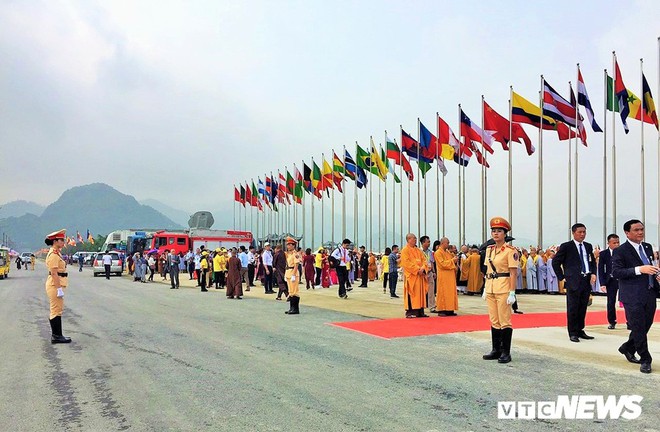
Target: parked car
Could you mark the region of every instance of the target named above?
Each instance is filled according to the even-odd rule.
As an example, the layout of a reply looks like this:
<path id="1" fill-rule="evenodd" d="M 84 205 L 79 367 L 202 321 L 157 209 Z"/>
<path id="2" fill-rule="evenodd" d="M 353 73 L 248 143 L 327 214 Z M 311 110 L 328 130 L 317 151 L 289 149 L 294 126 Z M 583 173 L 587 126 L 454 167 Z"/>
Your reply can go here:
<path id="1" fill-rule="evenodd" d="M 122 271 L 122 264 L 119 253 L 113 252 L 109 252 L 109 254 L 112 258 L 112 262 L 111 266 L 110 273 L 121 277 Z M 103 264 L 103 253 L 98 253 L 96 257 L 93 262 L 93 273 L 94 277 L 101 275 L 105 275 L 105 268 Z"/>
<path id="2" fill-rule="evenodd" d="M 0 279 L 4 279 L 8 277 L 10 269 L 11 264 L 11 260 L 9 254 L 9 249 L 4 247 L 0 247 Z"/>

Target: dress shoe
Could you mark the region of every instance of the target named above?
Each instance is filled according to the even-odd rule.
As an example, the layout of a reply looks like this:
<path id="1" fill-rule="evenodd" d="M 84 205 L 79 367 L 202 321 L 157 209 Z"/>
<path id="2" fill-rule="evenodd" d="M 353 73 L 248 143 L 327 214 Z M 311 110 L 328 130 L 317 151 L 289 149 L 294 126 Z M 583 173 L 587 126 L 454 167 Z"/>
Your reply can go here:
<path id="1" fill-rule="evenodd" d="M 348 299 L 348 295 L 346 294 L 342 296 L 339 297 L 343 299 Z"/>
<path id="2" fill-rule="evenodd" d="M 345 289 L 347 290 L 345 291 L 349 291 L 349 292 L 353 290 L 354 289 L 350 287 Z"/>
<path id="3" fill-rule="evenodd" d="M 619 347 L 618 351 L 625 356 L 628 361 L 632 363 L 639 364 L 640 360 L 636 358 L 635 354 L 628 351 L 623 347 L 625 346 L 620 346 L 622 347 Z"/>
<path id="4" fill-rule="evenodd" d="M 523 314 L 523 312 L 519 310 L 515 310 L 514 313 L 517 314 Z"/>
<path id="5" fill-rule="evenodd" d="M 391 298 L 401 298 L 399 296 L 395 294 L 396 295 L 391 295 Z"/>
<path id="6" fill-rule="evenodd" d="M 648 363 L 642 363 L 640 366 L 640 372 L 644 373 L 649 374 L 652 372 L 651 364 L 650 362 Z"/>
<path id="7" fill-rule="evenodd" d="M 579 338 L 577 337 L 579 336 L 570 336 L 570 338 L 569 338 L 571 342 L 580 342 Z"/>
<path id="8" fill-rule="evenodd" d="M 236 299 L 240 300 L 243 298 L 241 296 L 237 296 Z"/>
<path id="9" fill-rule="evenodd" d="M 587 335 L 583 330 L 578 336 L 579 336 L 579 338 L 587 340 L 591 340 L 595 338 L 592 336 Z"/>
<path id="10" fill-rule="evenodd" d="M 614 330 L 616 325 L 617 324 L 609 324 L 607 328 L 611 330 Z"/>

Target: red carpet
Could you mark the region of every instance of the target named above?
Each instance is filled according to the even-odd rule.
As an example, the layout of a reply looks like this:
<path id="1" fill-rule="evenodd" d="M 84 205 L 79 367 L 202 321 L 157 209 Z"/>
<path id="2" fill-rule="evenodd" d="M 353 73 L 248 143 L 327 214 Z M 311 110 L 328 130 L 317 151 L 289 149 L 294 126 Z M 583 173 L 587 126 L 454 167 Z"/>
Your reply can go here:
<path id="1" fill-rule="evenodd" d="M 476 331 L 485 331 L 490 329 L 490 322 L 487 315 L 461 315 L 454 317 L 437 317 L 434 313 L 430 318 L 398 319 L 379 319 L 363 321 L 341 322 L 329 323 L 332 325 L 386 339 Z M 566 327 L 566 312 L 561 313 L 526 313 L 522 315 L 514 314 L 512 318 L 513 329 L 548 327 Z M 608 325 L 606 311 L 587 312 L 586 325 Z M 625 326 L 625 313 L 621 310 L 617 310 L 617 327 Z M 656 311 L 655 322 L 660 322 L 660 311 Z"/>

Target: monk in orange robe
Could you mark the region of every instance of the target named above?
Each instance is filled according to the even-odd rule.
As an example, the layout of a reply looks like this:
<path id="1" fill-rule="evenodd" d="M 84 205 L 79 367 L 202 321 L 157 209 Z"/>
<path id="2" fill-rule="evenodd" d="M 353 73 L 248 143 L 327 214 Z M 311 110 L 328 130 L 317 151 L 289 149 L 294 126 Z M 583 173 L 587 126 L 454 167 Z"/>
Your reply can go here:
<path id="1" fill-rule="evenodd" d="M 427 307 L 426 298 L 428 290 L 428 278 L 427 273 L 431 270 L 428 265 L 426 256 L 416 245 L 417 239 L 415 235 L 411 233 L 406 236 L 407 245 L 402 250 L 400 256 L 401 267 L 404 275 L 404 307 L 406 310 L 405 318 L 429 317 L 423 311 Z"/>
<path id="2" fill-rule="evenodd" d="M 441 239 L 440 247 L 435 251 L 434 256 L 436 264 L 437 279 L 436 280 L 436 304 L 435 309 L 439 315 L 448 316 L 455 316 L 458 309 L 458 301 L 456 280 L 457 262 L 457 257 L 448 251 L 449 241 L 446 237 Z"/>

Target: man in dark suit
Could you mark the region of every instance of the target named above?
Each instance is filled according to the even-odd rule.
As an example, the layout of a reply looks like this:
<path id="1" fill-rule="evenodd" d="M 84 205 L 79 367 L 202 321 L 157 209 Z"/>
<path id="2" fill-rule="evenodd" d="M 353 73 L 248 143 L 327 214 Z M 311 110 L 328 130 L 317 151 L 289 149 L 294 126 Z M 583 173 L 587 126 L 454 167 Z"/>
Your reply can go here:
<path id="1" fill-rule="evenodd" d="M 367 288 L 368 276 L 368 256 L 365 246 L 360 246 L 360 253 L 359 262 L 362 281 L 361 285 L 358 286 Z"/>
<path id="2" fill-rule="evenodd" d="M 633 219 L 625 223 L 623 228 L 628 240 L 615 250 L 612 258 L 613 276 L 619 280 L 619 297 L 624 306 L 627 321 L 631 332 L 627 341 L 619 349 L 629 362 L 640 363 L 640 373 L 651 373 L 651 366 L 652 358 L 648 350 L 647 335 L 653 322 L 656 309 L 656 296 L 659 289 L 660 269 L 652 265 L 653 250 L 650 244 L 643 242 L 645 231 L 643 223 L 639 220 Z M 636 360 L 635 352 L 639 353 L 640 359 Z"/>
<path id="3" fill-rule="evenodd" d="M 573 240 L 560 245 L 556 255 L 552 261 L 553 268 L 559 280 L 565 280 L 565 284 L 567 303 L 567 315 L 569 339 L 573 342 L 580 342 L 580 339 L 594 339 L 594 337 L 587 335 L 584 331 L 587 306 L 592 286 L 596 280 L 596 267 L 592 245 L 584 241 L 586 234 L 585 224 L 577 223 L 571 227 Z"/>
<path id="4" fill-rule="evenodd" d="M 618 281 L 612 277 L 612 253 L 620 244 L 619 236 L 615 234 L 611 234 L 607 236 L 608 248 L 600 252 L 598 262 L 598 274 L 601 292 L 607 293 L 607 305 L 608 329 L 613 330 L 616 325 L 616 305 L 618 289 Z"/>

